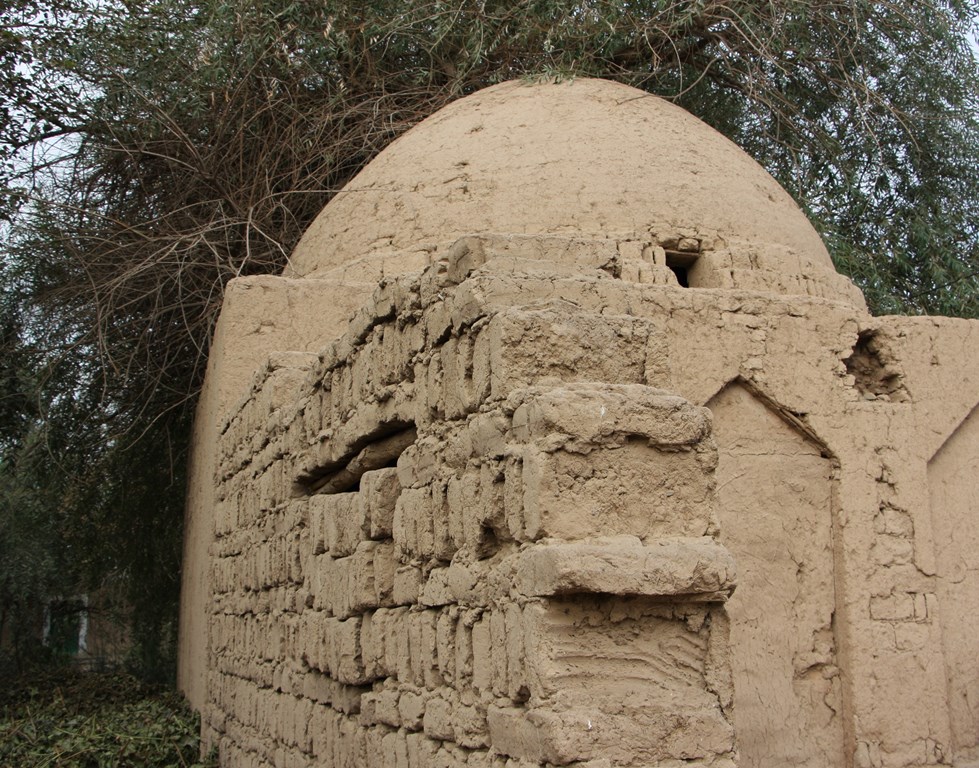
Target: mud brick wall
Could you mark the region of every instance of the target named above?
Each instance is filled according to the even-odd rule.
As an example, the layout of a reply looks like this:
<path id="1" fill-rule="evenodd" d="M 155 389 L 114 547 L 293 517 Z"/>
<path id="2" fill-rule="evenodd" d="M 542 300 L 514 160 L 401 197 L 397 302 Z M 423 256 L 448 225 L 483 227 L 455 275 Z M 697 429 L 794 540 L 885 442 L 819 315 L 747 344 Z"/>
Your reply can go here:
<path id="1" fill-rule="evenodd" d="M 216 538 L 211 550 L 214 592 L 204 733 L 229 766 L 479 766 L 735 764 L 727 619 L 722 606 L 736 584 L 733 558 L 717 541 L 714 472 L 717 460 L 708 410 L 644 384 L 649 327 L 637 318 L 563 311 L 559 305 L 518 305 L 504 294 L 542 300 L 562 268 L 504 254 L 493 267 L 508 288 L 491 300 L 467 276 L 487 258 L 470 242 L 421 275 L 383 284 L 343 337 L 318 356 L 274 354 L 226 425 L 221 442 Z M 564 263 L 599 283 L 613 280 L 618 255 L 593 248 L 565 248 Z M 552 332 L 559 317 L 565 332 L 578 324 L 581 336 L 555 349 Z M 518 276 L 538 272 L 537 283 Z"/>
<path id="2" fill-rule="evenodd" d="M 654 253 L 662 243 L 507 235 L 467 237 L 424 273 L 383 283 L 340 338 L 318 354 L 274 353 L 224 424 L 218 464 L 203 732 L 227 766 L 588 765 L 594 766 L 705 765 L 891 768 L 950 765 L 979 753 L 969 702 L 977 683 L 972 645 L 979 614 L 974 506 L 979 452 L 979 323 L 936 318 L 871 318 L 858 307 L 818 297 L 678 287 Z"/>

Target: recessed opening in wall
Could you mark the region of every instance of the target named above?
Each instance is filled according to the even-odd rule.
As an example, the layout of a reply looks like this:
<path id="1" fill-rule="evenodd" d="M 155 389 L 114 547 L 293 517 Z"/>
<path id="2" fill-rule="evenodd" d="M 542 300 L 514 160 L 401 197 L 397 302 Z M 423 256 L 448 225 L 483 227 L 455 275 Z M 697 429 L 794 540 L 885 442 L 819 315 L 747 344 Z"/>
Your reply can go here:
<path id="1" fill-rule="evenodd" d="M 403 423 L 385 425 L 362 440 L 356 441 L 355 446 L 358 450 L 350 454 L 343 460 L 321 468 L 314 475 L 301 479 L 305 492 L 311 494 L 331 494 L 355 492 L 359 490 L 360 478 L 367 472 L 385 468 L 395 467 L 402 452 L 416 440 L 416 431 L 414 425 Z"/>
<path id="2" fill-rule="evenodd" d="M 908 402 L 910 399 L 903 383 L 903 376 L 891 354 L 875 330 L 867 329 L 859 332 L 857 341 L 852 350 L 851 355 L 844 360 L 847 372 L 854 377 L 854 388 L 869 400 L 882 400 L 890 402 Z"/>
<path id="3" fill-rule="evenodd" d="M 671 251 L 667 250 L 666 253 L 666 265 L 674 274 L 680 286 L 686 288 L 691 287 L 689 277 L 689 273 L 699 256 L 699 252 Z"/>
<path id="4" fill-rule="evenodd" d="M 478 554 L 479 559 L 493 556 L 500 548 L 500 538 L 497 531 L 491 523 L 487 521 L 482 524 L 480 532 L 480 544 Z"/>

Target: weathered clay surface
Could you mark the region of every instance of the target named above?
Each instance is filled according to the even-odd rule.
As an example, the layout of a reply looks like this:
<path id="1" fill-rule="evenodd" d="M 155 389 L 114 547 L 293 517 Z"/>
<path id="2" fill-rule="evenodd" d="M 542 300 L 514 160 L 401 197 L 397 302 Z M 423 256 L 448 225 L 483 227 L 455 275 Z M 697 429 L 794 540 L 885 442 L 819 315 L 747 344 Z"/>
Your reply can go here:
<path id="1" fill-rule="evenodd" d="M 717 539 L 712 472 L 716 462 L 709 412 L 646 384 L 595 381 L 583 366 L 574 380 L 542 385 L 517 347 L 500 345 L 497 325 L 513 318 L 476 300 L 466 283 L 451 285 L 447 265 L 389 283 L 374 294 L 368 316 L 317 357 L 275 356 L 226 424 L 221 442 L 215 542 L 212 546 L 211 693 L 205 709 L 205 732 L 233 764 L 372 763 L 404 749 L 410 765 L 462 764 L 517 759 L 528 765 L 567 765 L 602 759 L 616 766 L 691 760 L 706 766 L 734 764 L 726 619 L 720 607 L 737 585 L 734 560 Z M 492 261 L 482 273 L 483 290 L 494 287 Z M 561 312 L 537 327 L 552 333 Z M 524 278 L 510 272 L 500 287 Z"/>
<path id="2" fill-rule="evenodd" d="M 702 249 L 677 272 L 679 243 L 657 232 L 592 231 L 587 214 L 580 229 L 565 235 L 548 224 L 493 234 L 502 195 L 485 212 L 447 201 L 444 215 L 472 215 L 471 232 L 419 254 L 410 242 L 357 247 L 365 262 L 395 264 L 399 246 L 422 271 L 383 280 L 348 323 L 336 323 L 330 285 L 345 272 L 330 260 L 354 258 L 322 244 L 296 258 L 323 280 L 281 280 L 277 308 L 291 301 L 323 290 L 323 345 L 314 345 L 315 332 L 276 336 L 272 355 L 234 401 L 214 395 L 213 453 L 198 458 L 197 567 L 202 569 L 198 623 L 188 635 L 200 681 L 185 686 L 203 712 L 203 734 L 227 766 L 590 766 L 820 766 L 872 768 L 968 766 L 979 760 L 979 676 L 973 651 L 979 611 L 975 500 L 979 493 L 979 323 L 937 318 L 870 318 L 839 278 L 770 257 L 813 245 L 786 245 L 772 215 L 772 234 L 742 231 L 763 240 Z M 725 284 L 710 283 L 721 251 L 740 264 Z M 619 99 L 621 87 L 587 83 L 585 99 Z M 211 370 L 213 392 L 228 391 L 241 376 L 224 380 L 220 358 Z M 530 86 L 492 89 L 485 105 Z M 229 333 L 222 357 L 235 360 L 235 339 Z M 444 123 L 469 119 L 461 106 Z M 262 351 L 245 340 L 244 356 Z"/>
<path id="3" fill-rule="evenodd" d="M 836 607 L 833 503 L 834 467 L 826 449 L 771 409 L 743 385 L 734 382 L 707 403 L 716 420 L 720 459 L 717 477 L 719 489 L 718 508 L 723 539 L 737 555 L 741 587 L 729 607 L 732 624 L 731 646 L 736 686 L 734 720 L 746 765 L 778 765 L 823 766 L 844 765 L 842 699 L 837 642 L 833 624 Z"/>
<path id="4" fill-rule="evenodd" d="M 197 408 L 192 439 L 184 536 L 178 664 L 178 686 L 198 709 L 206 701 L 208 618 L 212 596 L 208 550 L 213 534 L 215 495 L 214 477 L 220 423 L 271 353 L 277 350 L 319 351 L 325 338 L 335 337 L 344 330 L 348 317 L 373 293 L 373 284 L 309 280 L 295 281 L 270 277 L 250 277 L 232 281 L 227 290 L 209 355 L 208 372 Z"/>
<path id="5" fill-rule="evenodd" d="M 469 234 L 556 235 L 618 241 L 628 268 L 650 279 L 670 261 L 691 265 L 690 278 L 703 287 L 732 287 L 829 296 L 862 304 L 860 293 L 837 275 L 818 235 L 788 195 L 752 158 L 718 133 L 673 104 L 623 85 L 588 79 L 534 86 L 519 81 L 501 84 L 449 105 L 391 144 L 331 201 L 307 232 L 291 257 L 288 275 L 380 277 L 418 269 L 441 257 L 460 238 Z"/>

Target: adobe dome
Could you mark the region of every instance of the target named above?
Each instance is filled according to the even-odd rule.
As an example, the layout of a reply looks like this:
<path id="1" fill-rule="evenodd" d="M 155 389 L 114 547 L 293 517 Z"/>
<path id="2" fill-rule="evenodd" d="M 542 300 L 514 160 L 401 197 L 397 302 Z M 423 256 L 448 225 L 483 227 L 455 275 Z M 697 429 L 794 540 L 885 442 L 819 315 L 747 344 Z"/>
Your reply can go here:
<path id="1" fill-rule="evenodd" d="M 862 305 L 862 298 L 849 282 L 837 275 L 821 239 L 791 198 L 761 166 L 719 133 L 674 104 L 624 85 L 595 78 L 555 83 L 505 82 L 454 102 L 420 123 L 385 149 L 324 208 L 295 249 L 286 276 L 350 275 L 363 280 L 422 268 L 462 235 L 487 233 L 541 234 L 662 243 L 682 237 L 712 253 L 714 277 L 700 283 L 705 287 L 729 287 L 845 298 Z"/>

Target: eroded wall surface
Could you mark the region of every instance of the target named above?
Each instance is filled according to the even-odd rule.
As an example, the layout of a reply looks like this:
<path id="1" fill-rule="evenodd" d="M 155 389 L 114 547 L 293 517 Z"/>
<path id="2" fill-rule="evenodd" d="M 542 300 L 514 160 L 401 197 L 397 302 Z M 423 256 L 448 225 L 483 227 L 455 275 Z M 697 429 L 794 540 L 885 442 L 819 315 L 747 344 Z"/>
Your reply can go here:
<path id="1" fill-rule="evenodd" d="M 610 365 L 634 367 L 632 377 L 614 369 L 596 384 L 583 359 L 563 361 L 578 370 L 568 381 L 541 382 L 526 346 L 506 343 L 508 333 L 598 320 L 559 308 L 499 310 L 461 286 L 445 266 L 383 287 L 341 340 L 319 357 L 276 355 L 223 434 L 213 571 L 215 594 L 211 624 L 211 675 L 204 727 L 228 764 L 424 765 L 555 764 L 634 764 L 696 759 L 705 765 L 731 765 L 734 757 L 726 620 L 720 606 L 734 587 L 734 560 L 716 540 L 713 475 L 716 456 L 707 410 L 639 382 L 642 369 L 603 350 L 592 373 Z M 618 321 L 603 336 L 630 345 Z"/>
<path id="2" fill-rule="evenodd" d="M 975 407 L 979 399 L 979 323 L 866 316 L 859 307 L 825 298 L 678 286 L 664 265 L 641 261 L 642 243 L 487 237 L 461 240 L 446 259 L 420 275 L 384 282 L 342 337 L 319 354 L 274 354 L 223 427 L 218 456 L 204 735 L 228 765 L 544 766 L 563 765 L 939 766 L 972 759 L 976 727 L 968 717 L 977 686 L 961 627 L 944 618 L 977 593 L 948 552 L 974 515 Z"/>
<path id="3" fill-rule="evenodd" d="M 209 547 L 214 538 L 215 480 L 220 426 L 269 354 L 279 349 L 319 351 L 325 340 L 343 333 L 348 318 L 372 292 L 375 285 L 341 280 L 291 280 L 260 275 L 235 279 L 226 286 L 221 315 L 209 350 L 207 375 L 197 405 L 192 436 L 185 515 L 182 565 L 177 680 L 178 688 L 197 711 L 207 703 L 208 645 L 209 616 L 213 592 L 210 576 Z"/>
<path id="4" fill-rule="evenodd" d="M 834 467 L 825 449 L 770 409 L 744 386 L 735 383 L 726 387 L 707 404 L 714 417 L 719 452 L 718 507 L 723 540 L 735 555 L 740 584 L 728 607 L 732 624 L 732 661 L 738 685 L 735 691 L 734 721 L 745 766 L 797 765 L 814 767 L 844 765 L 842 694 L 833 619 L 836 609 L 834 527 Z"/>
<path id="5" fill-rule="evenodd" d="M 935 595 L 941 620 L 951 722 L 953 754 L 960 759 L 979 760 L 979 654 L 976 649 L 979 635 L 979 523 L 979 410 L 973 410 L 928 464 L 930 503 L 935 540 L 937 589 Z"/>

